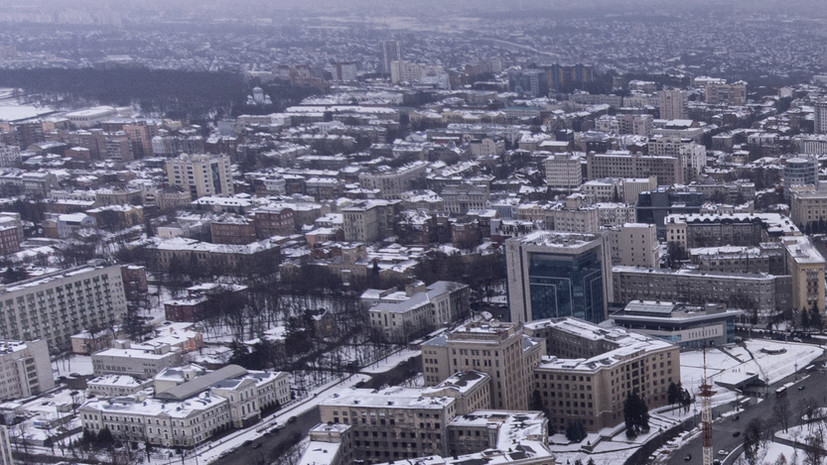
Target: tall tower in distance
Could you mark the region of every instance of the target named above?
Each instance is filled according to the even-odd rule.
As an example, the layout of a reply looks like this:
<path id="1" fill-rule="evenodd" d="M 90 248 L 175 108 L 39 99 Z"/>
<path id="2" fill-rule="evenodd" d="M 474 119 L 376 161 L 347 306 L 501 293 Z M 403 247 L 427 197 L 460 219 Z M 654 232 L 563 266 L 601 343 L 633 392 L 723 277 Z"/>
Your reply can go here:
<path id="1" fill-rule="evenodd" d="M 687 118 L 685 109 L 686 103 L 686 95 L 684 91 L 676 89 L 665 89 L 659 92 L 659 106 L 660 118 L 668 120 L 683 119 Z"/>
<path id="2" fill-rule="evenodd" d="M 814 106 L 815 113 L 814 118 L 814 132 L 818 134 L 827 134 L 827 101 L 820 101 L 822 102 L 817 102 Z"/>
<path id="3" fill-rule="evenodd" d="M 380 42 L 382 54 L 382 73 L 386 74 L 390 74 L 391 70 L 391 63 L 394 61 L 402 61 L 400 42 L 396 40 L 388 40 Z"/>

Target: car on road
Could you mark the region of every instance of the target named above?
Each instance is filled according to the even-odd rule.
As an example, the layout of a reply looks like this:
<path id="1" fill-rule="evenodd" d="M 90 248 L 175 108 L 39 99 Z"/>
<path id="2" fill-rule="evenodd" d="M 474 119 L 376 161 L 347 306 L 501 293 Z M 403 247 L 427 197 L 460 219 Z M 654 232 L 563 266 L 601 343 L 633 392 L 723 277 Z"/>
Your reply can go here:
<path id="1" fill-rule="evenodd" d="M 726 450 L 722 449 L 718 451 L 718 455 L 723 456 L 725 456 L 729 453 Z"/>
<path id="2" fill-rule="evenodd" d="M 721 465 L 721 461 L 718 459 L 714 459 L 713 461 L 713 465 Z"/>
<path id="3" fill-rule="evenodd" d="M 279 424 L 275 426 L 275 431 L 279 431 L 285 428 L 285 425 L 283 424 Z"/>
<path id="4" fill-rule="evenodd" d="M 800 392 L 800 390 L 804 390 L 805 388 L 805 386 L 803 385 L 801 385 L 797 388 Z"/>
<path id="5" fill-rule="evenodd" d="M 293 423 L 297 421 L 297 417 L 295 416 L 291 416 L 287 421 L 287 423 Z"/>
<path id="6" fill-rule="evenodd" d="M 738 437 L 742 434 L 741 433 L 740 431 L 737 431 L 733 432 L 732 436 L 734 437 Z"/>
<path id="7" fill-rule="evenodd" d="M 733 422 L 738 420 L 740 419 L 740 415 L 736 415 L 732 417 L 732 420 Z"/>
<path id="8" fill-rule="evenodd" d="M 252 448 L 255 449 L 257 449 L 263 446 L 263 443 L 259 442 L 257 443 L 255 443 Z"/>
<path id="9" fill-rule="evenodd" d="M 684 458 L 684 461 L 688 461 L 687 462 L 691 460 L 692 456 L 691 454 L 686 454 Z"/>

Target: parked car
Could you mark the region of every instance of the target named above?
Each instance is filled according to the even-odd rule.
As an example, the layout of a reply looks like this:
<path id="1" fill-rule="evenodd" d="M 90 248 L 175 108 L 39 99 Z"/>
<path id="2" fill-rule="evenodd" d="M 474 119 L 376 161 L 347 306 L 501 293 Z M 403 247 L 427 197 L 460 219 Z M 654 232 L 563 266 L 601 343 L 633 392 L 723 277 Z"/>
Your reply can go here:
<path id="1" fill-rule="evenodd" d="M 742 434 L 741 433 L 740 431 L 737 431 L 733 432 L 732 436 L 734 437 L 738 437 Z"/>
<path id="2" fill-rule="evenodd" d="M 718 455 L 723 456 L 725 456 L 729 453 L 726 450 L 722 449 L 718 451 Z"/>

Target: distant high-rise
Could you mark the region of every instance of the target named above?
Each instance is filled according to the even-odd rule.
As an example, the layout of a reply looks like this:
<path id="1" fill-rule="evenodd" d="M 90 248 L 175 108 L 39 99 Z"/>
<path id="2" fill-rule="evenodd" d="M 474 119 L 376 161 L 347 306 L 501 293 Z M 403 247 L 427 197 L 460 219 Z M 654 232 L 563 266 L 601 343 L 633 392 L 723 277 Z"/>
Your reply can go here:
<path id="1" fill-rule="evenodd" d="M 178 157 L 166 160 L 166 170 L 169 184 L 189 188 L 193 199 L 205 196 L 213 196 L 224 197 L 234 195 L 229 157 L 225 155 L 195 155 L 183 154 Z"/>
<path id="2" fill-rule="evenodd" d="M 823 102 L 816 103 L 814 107 L 815 111 L 814 128 L 814 132 L 818 134 L 827 134 L 827 101 L 821 101 Z"/>
<path id="3" fill-rule="evenodd" d="M 381 41 L 382 59 L 382 72 L 389 75 L 391 71 L 391 63 L 394 61 L 401 61 L 402 59 L 400 42 L 396 40 Z"/>
<path id="4" fill-rule="evenodd" d="M 686 95 L 684 91 L 676 89 L 663 89 L 659 94 L 659 106 L 660 118 L 669 120 L 680 119 L 685 119 L 686 115 L 685 109 L 686 103 Z"/>

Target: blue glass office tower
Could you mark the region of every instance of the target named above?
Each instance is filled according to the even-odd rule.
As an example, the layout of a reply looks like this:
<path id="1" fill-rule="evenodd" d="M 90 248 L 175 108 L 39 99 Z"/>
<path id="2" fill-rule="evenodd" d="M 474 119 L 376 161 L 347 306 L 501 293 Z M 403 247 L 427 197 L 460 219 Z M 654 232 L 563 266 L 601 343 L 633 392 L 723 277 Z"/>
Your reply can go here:
<path id="1" fill-rule="evenodd" d="M 611 261 L 609 247 L 603 235 L 539 231 L 528 235 L 508 240 L 505 245 L 505 251 L 508 280 L 507 285 L 511 320 L 524 322 L 547 318 L 570 316 L 596 323 L 605 320 L 607 304 L 611 296 Z"/>

